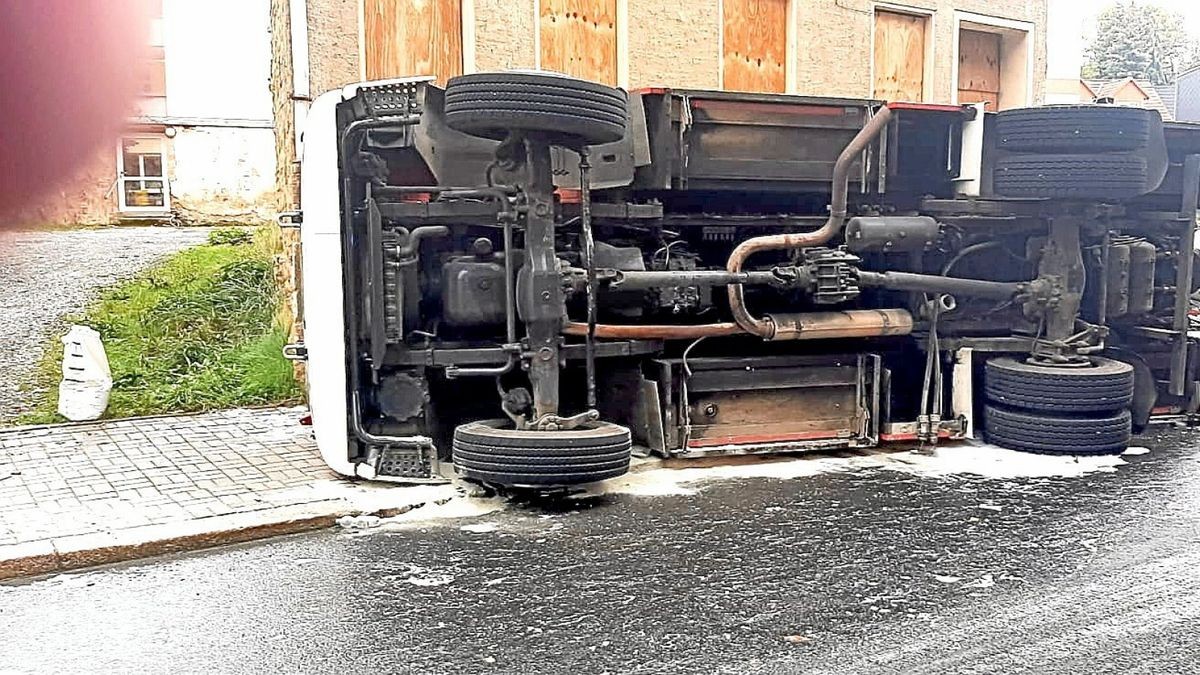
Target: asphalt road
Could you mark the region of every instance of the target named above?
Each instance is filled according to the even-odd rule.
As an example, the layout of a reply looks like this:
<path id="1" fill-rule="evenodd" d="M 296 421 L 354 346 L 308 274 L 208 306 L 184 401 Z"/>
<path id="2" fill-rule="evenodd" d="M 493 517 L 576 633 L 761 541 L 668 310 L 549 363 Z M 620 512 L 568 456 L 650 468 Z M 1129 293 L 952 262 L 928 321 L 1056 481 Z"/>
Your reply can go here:
<path id="1" fill-rule="evenodd" d="M 874 468 L 784 480 L 748 479 L 705 484 L 695 495 L 653 496 L 612 495 L 556 505 L 516 505 L 475 519 L 426 522 L 395 531 L 325 532 L 253 545 L 0 586 L 0 672 L 39 673 L 81 672 L 722 673 L 1200 673 L 1200 432 L 1170 429 L 1143 440 L 1154 452 L 1132 457 L 1116 472 L 1069 478 L 990 479 L 965 476 L 930 477 Z"/>

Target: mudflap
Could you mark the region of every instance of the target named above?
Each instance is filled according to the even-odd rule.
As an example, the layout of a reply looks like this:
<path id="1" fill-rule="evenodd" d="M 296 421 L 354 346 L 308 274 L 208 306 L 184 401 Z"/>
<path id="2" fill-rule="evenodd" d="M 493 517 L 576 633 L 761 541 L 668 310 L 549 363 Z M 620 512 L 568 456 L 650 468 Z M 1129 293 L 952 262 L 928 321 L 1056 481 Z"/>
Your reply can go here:
<path id="1" fill-rule="evenodd" d="M 1129 364 L 1134 368 L 1134 394 L 1131 406 L 1132 422 L 1132 429 L 1135 434 L 1140 434 L 1148 427 L 1158 400 L 1158 388 L 1156 379 L 1150 367 L 1142 356 L 1132 351 L 1122 348 L 1110 347 L 1104 351 L 1104 356 Z"/>

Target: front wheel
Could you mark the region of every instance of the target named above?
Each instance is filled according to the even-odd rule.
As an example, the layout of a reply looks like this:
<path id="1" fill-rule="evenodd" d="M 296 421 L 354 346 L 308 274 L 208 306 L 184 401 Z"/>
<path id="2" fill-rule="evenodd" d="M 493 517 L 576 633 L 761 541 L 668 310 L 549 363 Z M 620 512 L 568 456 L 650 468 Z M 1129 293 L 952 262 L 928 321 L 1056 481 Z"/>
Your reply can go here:
<path id="1" fill-rule="evenodd" d="M 612 423 L 596 422 L 577 429 L 553 431 L 514 430 L 510 421 L 496 419 L 468 423 L 456 427 L 452 448 L 453 462 L 459 474 L 466 478 L 499 487 L 544 489 L 568 487 L 601 481 L 625 474 L 629 469 L 632 443 L 629 429 Z"/>

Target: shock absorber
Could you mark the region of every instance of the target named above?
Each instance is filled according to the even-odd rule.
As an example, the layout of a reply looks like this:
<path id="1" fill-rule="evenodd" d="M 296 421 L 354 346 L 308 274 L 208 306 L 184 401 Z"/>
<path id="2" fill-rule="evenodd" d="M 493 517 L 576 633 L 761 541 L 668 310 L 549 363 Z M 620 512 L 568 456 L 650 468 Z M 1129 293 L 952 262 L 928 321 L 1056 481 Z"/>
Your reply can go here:
<path id="1" fill-rule="evenodd" d="M 595 371 L 595 336 L 597 320 L 597 277 L 594 259 L 594 239 L 591 220 L 590 195 L 590 169 L 589 154 L 586 148 L 580 151 L 581 227 L 583 261 L 586 269 L 587 285 L 587 333 L 585 345 L 587 404 L 588 410 L 595 410 L 597 406 Z"/>

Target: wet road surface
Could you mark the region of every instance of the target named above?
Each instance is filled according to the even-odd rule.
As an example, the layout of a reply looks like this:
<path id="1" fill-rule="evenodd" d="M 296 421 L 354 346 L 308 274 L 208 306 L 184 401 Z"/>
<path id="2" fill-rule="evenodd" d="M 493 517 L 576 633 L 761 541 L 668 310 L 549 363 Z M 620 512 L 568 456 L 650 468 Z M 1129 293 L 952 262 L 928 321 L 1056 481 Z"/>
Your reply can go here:
<path id="1" fill-rule="evenodd" d="M 1154 449 L 1112 472 L 1069 478 L 928 477 L 878 469 L 784 480 L 748 479 L 706 484 L 694 495 L 654 496 L 612 495 L 557 506 L 517 505 L 478 518 L 417 523 L 396 531 L 326 532 L 0 587 L 0 672 L 85 672 L 722 673 L 1130 673 L 1200 673 L 1200 431 L 1165 429 L 1140 441 Z"/>

